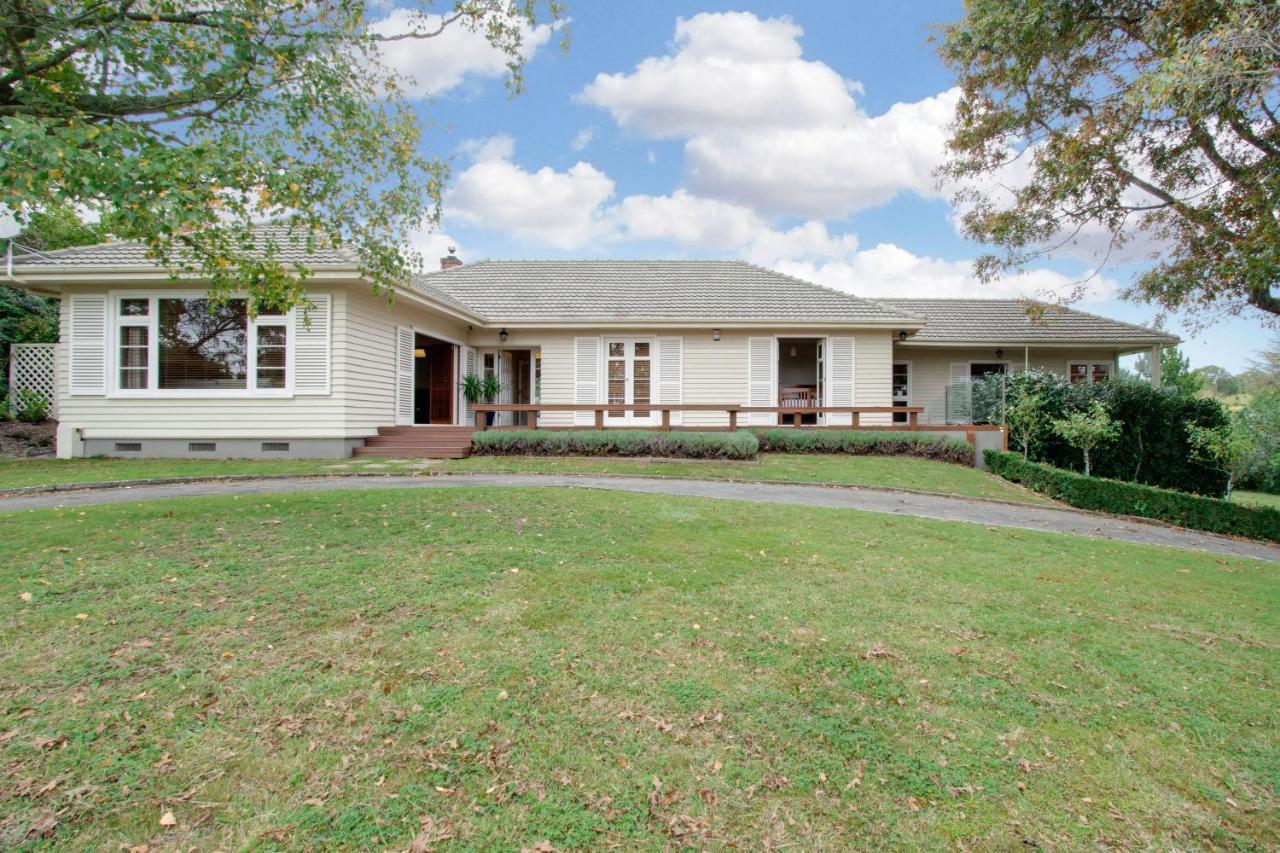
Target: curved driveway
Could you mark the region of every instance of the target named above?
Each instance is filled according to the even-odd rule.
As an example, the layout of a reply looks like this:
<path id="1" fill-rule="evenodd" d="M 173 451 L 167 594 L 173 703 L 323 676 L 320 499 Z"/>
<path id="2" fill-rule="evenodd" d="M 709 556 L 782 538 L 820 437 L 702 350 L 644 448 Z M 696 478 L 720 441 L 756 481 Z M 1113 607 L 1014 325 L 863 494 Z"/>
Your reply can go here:
<path id="1" fill-rule="evenodd" d="M 459 474 L 424 476 L 273 478 L 161 484 L 28 494 L 0 498 L 0 513 L 24 510 L 69 507 L 184 497 L 399 488 L 453 488 L 473 486 L 520 487 L 568 487 L 847 509 L 1104 538 L 1280 562 L 1280 546 L 1051 506 L 1025 505 L 954 496 L 924 494 L 851 486 L 832 486 L 641 477 L 526 474 Z"/>

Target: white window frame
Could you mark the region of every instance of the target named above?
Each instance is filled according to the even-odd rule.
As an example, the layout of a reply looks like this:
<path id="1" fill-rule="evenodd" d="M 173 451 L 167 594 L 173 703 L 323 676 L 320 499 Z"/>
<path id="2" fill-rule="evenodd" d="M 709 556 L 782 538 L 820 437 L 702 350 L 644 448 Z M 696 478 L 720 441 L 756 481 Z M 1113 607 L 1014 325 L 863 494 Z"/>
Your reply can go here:
<path id="1" fill-rule="evenodd" d="M 184 399 L 199 398 L 290 398 L 294 396 L 294 321 L 296 309 L 291 309 L 285 314 L 249 318 L 246 343 L 246 388 L 240 389 L 159 389 L 159 299 L 208 299 L 207 290 L 120 290 L 109 292 L 107 367 L 110 376 L 107 398 Z M 257 331 L 260 326 L 283 326 L 286 331 L 285 388 L 259 388 L 257 384 Z M 147 389 L 122 388 L 120 384 L 120 329 L 127 326 L 146 326 L 148 330 Z M 122 300 L 144 298 L 149 300 L 147 317 L 121 315 Z M 234 292 L 228 298 L 248 298 L 246 293 Z"/>
<path id="2" fill-rule="evenodd" d="M 890 381 L 891 389 L 890 405 L 895 407 L 899 398 L 893 394 L 893 369 L 895 365 L 901 364 L 906 366 L 907 370 L 907 392 L 905 405 L 908 407 L 912 406 L 914 377 L 914 370 L 912 360 L 905 360 L 895 359 L 891 361 L 891 372 Z M 895 419 L 899 413 L 896 412 L 891 415 L 891 423 L 900 423 Z M 909 423 L 909 415 L 904 423 Z M 901 413 L 905 415 L 908 413 Z"/>
<path id="3" fill-rule="evenodd" d="M 657 375 L 657 335 L 603 335 L 601 339 L 599 367 L 600 385 L 599 391 L 600 403 L 608 405 L 608 364 L 610 360 L 608 349 L 610 343 L 626 343 L 624 360 L 626 365 L 626 405 L 634 405 L 634 344 L 642 342 L 649 344 L 650 381 L 650 396 L 649 405 L 656 407 Z M 605 426 L 651 426 L 657 424 L 660 417 L 655 408 L 647 415 L 639 415 L 633 410 L 626 410 L 622 416 L 613 416 L 606 410 L 604 420 Z"/>
<path id="4" fill-rule="evenodd" d="M 1085 380 L 1083 384 L 1094 384 L 1093 372 L 1095 367 L 1102 366 L 1106 368 L 1108 380 L 1113 379 L 1115 375 L 1114 363 L 1111 361 L 1089 361 L 1068 361 L 1066 377 L 1069 384 L 1072 384 L 1072 368 L 1076 366 L 1086 366 Z"/>

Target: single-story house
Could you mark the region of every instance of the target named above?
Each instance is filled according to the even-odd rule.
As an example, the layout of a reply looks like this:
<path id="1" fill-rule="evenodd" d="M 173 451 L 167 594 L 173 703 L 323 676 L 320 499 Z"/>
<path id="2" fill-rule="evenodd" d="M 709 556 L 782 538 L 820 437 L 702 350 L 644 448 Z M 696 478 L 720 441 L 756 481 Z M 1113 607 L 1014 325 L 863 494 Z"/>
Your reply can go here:
<path id="1" fill-rule="evenodd" d="M 803 421 L 816 426 L 891 426 L 917 419 L 924 429 L 964 424 L 970 416 L 960 389 L 981 374 L 1040 367 L 1089 383 L 1115 374 L 1119 355 L 1171 346 L 1179 341 L 1166 333 L 1054 305 L 1034 319 L 1017 300 L 866 299 L 740 261 L 677 260 L 461 261 L 450 255 L 436 272 L 418 275 L 380 296 L 361 275 L 354 254 L 342 248 L 292 249 L 283 258 L 310 268 L 305 294 L 311 310 L 249 317 L 243 300 L 233 299 L 211 314 L 199 281 L 175 279 L 136 243 L 121 242 L 14 257 L 8 280 L 61 299 L 61 336 L 56 363 L 59 456 L 329 456 L 402 451 L 409 446 L 389 438 L 417 426 L 466 442 L 476 415 L 460 389 L 465 375 L 496 375 L 502 387 L 499 403 L 545 406 L 540 412 L 500 411 L 499 426 L 536 422 L 539 427 L 655 427 L 663 416 L 677 429 L 792 423 L 793 417 L 766 409 L 840 407 L 851 411 L 805 413 Z M 591 411 L 603 404 L 638 407 Z M 852 407 L 881 410 L 854 415 Z"/>

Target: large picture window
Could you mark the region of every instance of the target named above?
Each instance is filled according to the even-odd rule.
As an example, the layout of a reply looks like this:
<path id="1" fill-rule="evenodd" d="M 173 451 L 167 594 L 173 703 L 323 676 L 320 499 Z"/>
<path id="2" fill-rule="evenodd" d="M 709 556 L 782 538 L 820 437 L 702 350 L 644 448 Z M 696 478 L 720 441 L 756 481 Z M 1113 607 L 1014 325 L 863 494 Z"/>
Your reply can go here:
<path id="1" fill-rule="evenodd" d="M 130 296 L 117 299 L 115 318 L 118 329 L 117 389 L 124 392 L 235 393 L 283 393 L 289 389 L 289 316 L 265 313 L 251 319 L 246 300 L 234 298 L 216 306 L 200 296 Z"/>

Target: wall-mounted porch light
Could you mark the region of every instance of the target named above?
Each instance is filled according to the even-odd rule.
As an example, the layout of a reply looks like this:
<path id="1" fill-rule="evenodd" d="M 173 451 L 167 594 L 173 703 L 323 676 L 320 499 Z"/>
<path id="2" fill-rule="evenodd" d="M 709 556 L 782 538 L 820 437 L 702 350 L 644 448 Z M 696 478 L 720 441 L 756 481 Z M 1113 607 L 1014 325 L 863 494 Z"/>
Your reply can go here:
<path id="1" fill-rule="evenodd" d="M 998 348 L 995 353 L 996 359 L 998 360 L 1003 359 L 1004 354 L 1004 350 Z"/>
<path id="2" fill-rule="evenodd" d="M 504 327 L 499 333 L 499 340 L 503 343 L 507 342 L 509 335 L 508 331 Z"/>
<path id="3" fill-rule="evenodd" d="M 414 351 L 414 358 L 425 358 L 427 354 L 425 348 L 416 348 Z"/>
<path id="4" fill-rule="evenodd" d="M 720 329 L 713 329 L 712 334 L 713 341 L 719 342 L 721 338 L 721 333 Z"/>
<path id="5" fill-rule="evenodd" d="M 898 333 L 898 338 L 899 342 L 907 342 L 908 334 L 905 330 Z"/>

